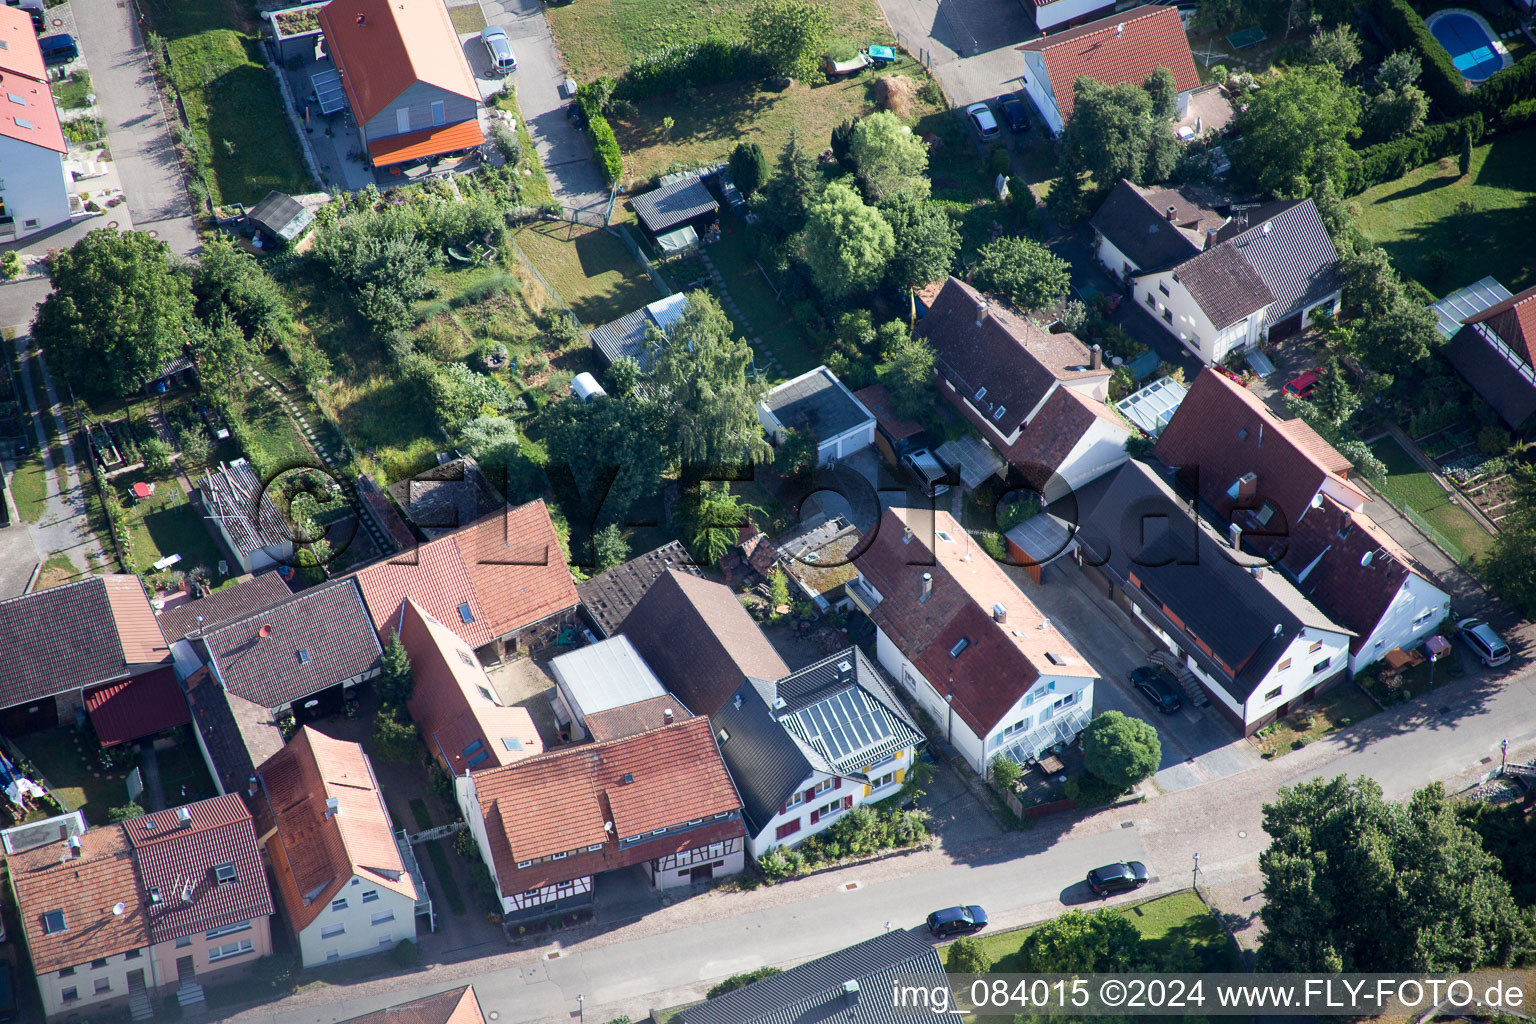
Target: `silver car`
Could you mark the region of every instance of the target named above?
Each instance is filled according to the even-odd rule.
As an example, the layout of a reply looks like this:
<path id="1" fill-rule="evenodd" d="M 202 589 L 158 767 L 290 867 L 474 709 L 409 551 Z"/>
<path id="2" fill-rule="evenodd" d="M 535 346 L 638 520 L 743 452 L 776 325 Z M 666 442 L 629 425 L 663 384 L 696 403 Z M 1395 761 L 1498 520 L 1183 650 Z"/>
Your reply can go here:
<path id="1" fill-rule="evenodd" d="M 492 72 L 498 75 L 506 75 L 517 69 L 517 62 L 507 34 L 503 28 L 492 26 L 481 31 L 481 39 L 488 55 Z"/>
<path id="2" fill-rule="evenodd" d="M 1469 618 L 1458 621 L 1460 634 L 1484 664 L 1491 667 L 1502 665 L 1508 662 L 1511 657 L 1510 648 L 1486 622 L 1476 618 Z"/>
<path id="3" fill-rule="evenodd" d="M 965 113 L 981 141 L 991 141 L 999 136 L 1000 130 L 995 117 L 988 105 L 984 102 L 978 102 L 967 107 Z"/>
<path id="4" fill-rule="evenodd" d="M 946 480 L 947 475 L 943 467 L 932 453 L 927 448 L 916 450 L 905 455 L 903 460 L 922 486 L 925 496 L 932 498 L 947 493 L 949 486 Z"/>

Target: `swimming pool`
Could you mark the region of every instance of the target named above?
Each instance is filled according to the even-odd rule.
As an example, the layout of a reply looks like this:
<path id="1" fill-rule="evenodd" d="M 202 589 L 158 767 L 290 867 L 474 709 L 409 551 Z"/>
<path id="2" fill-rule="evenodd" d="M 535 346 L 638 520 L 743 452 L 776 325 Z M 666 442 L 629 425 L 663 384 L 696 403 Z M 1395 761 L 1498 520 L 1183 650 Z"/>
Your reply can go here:
<path id="1" fill-rule="evenodd" d="M 1426 19 L 1426 25 L 1451 56 L 1455 66 L 1469 82 L 1481 82 L 1508 65 L 1509 59 L 1486 20 L 1473 12 L 1459 9 L 1449 9 L 1434 13 Z"/>

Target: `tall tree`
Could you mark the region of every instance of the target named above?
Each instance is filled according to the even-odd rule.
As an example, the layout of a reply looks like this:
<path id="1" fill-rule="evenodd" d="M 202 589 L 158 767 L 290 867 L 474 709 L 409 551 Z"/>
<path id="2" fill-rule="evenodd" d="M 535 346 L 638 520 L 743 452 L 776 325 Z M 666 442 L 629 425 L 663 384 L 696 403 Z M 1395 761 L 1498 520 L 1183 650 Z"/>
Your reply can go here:
<path id="1" fill-rule="evenodd" d="M 1246 109 L 1240 110 L 1232 122 L 1240 138 L 1233 158 L 1234 172 L 1241 182 L 1263 193 L 1279 197 L 1305 197 L 1325 178 L 1338 182 L 1346 180 L 1350 156 L 1349 141 L 1359 135 L 1360 104 L 1357 89 L 1345 83 L 1337 69 L 1326 65 L 1292 69 L 1282 76 L 1271 76 L 1259 90 L 1248 97 Z"/>
<path id="2" fill-rule="evenodd" d="M 1142 85 L 1151 100 L 1153 117 L 1164 122 L 1171 120 L 1177 115 L 1178 97 L 1178 90 L 1175 77 L 1169 69 L 1159 65 Z"/>
<path id="3" fill-rule="evenodd" d="M 979 248 L 974 269 L 975 282 L 983 289 L 1004 295 L 1026 312 L 1046 308 L 1065 295 L 1070 286 L 1069 265 L 1040 242 L 1017 236 L 1003 236 Z"/>
<path id="4" fill-rule="evenodd" d="M 817 168 L 815 156 L 801 145 L 797 130 L 792 128 L 787 142 L 778 159 L 776 173 L 771 177 L 754 206 L 760 212 L 765 227 L 781 236 L 797 234 L 804 226 L 811 206 L 821 194 L 825 182 Z"/>
<path id="5" fill-rule="evenodd" d="M 1338 359 L 1330 355 L 1325 363 L 1318 381 L 1310 397 L 1310 401 L 1320 416 L 1337 425 L 1349 421 L 1361 404 L 1361 397 L 1352 387 Z"/>
<path id="6" fill-rule="evenodd" d="M 52 371 L 69 382 L 80 396 L 91 402 L 130 395 L 150 380 L 198 334 L 190 275 L 171 262 L 169 246 L 145 233 L 96 229 L 67 249 L 54 253 L 49 261 L 53 290 L 41 305 L 33 327 L 34 340 L 46 351 Z"/>
<path id="7" fill-rule="evenodd" d="M 746 21 L 746 35 L 748 46 L 757 56 L 769 73 L 808 81 L 816 71 L 821 48 L 830 31 L 831 21 L 823 8 L 806 0 L 760 0 L 748 13 Z"/>
<path id="8" fill-rule="evenodd" d="M 562 503 L 574 520 L 580 515 L 588 526 L 628 521 L 634 504 L 658 491 L 668 461 L 666 447 L 659 442 L 666 430 L 662 410 L 656 403 L 598 397 L 588 401 L 561 401 L 549 406 L 540 421 L 549 455 L 548 474 L 557 485 L 574 486 L 576 494 L 563 496 Z"/>
<path id="9" fill-rule="evenodd" d="M 1417 54 L 1410 50 L 1400 50 L 1389 54 L 1383 61 L 1376 74 L 1376 81 L 1379 87 L 1386 90 L 1401 90 L 1418 82 L 1421 72 L 1421 61 Z"/>
<path id="10" fill-rule="evenodd" d="M 662 404 L 666 433 L 677 456 L 689 464 L 721 467 L 769 459 L 772 455 L 756 413 L 756 404 L 768 390 L 762 379 L 752 373 L 753 359 L 749 344 L 734 334 L 734 327 L 714 296 L 703 290 L 688 293 L 686 311 L 670 331 L 651 376 L 664 396 Z"/>
<path id="11" fill-rule="evenodd" d="M 1350 25 L 1340 24 L 1328 29 L 1319 29 L 1314 35 L 1309 46 L 1309 56 L 1314 63 L 1331 65 L 1341 73 L 1347 73 L 1361 61 L 1360 38 Z"/>
<path id="12" fill-rule="evenodd" d="M 386 704 L 394 706 L 404 706 L 411 696 L 414 688 L 413 668 L 406 648 L 397 632 L 392 631 L 383 653 L 382 666 L 378 687 L 382 701 Z"/>
<path id="13" fill-rule="evenodd" d="M 878 209 L 866 205 L 860 196 L 845 182 L 833 182 L 809 210 L 804 235 L 805 259 L 817 286 L 828 299 L 840 299 L 872 288 L 885 273 L 895 247 L 893 231 Z"/>
<path id="14" fill-rule="evenodd" d="M 960 236 L 950 216 L 943 207 L 933 202 L 899 196 L 895 201 L 882 205 L 880 209 L 893 233 L 894 253 L 887 270 L 887 279 L 894 287 L 903 292 L 916 290 L 931 282 L 945 278 L 949 273 L 960 244 Z"/>
<path id="15" fill-rule="evenodd" d="M 1071 166 L 1090 171 L 1097 182 L 1106 187 L 1124 178 L 1143 185 L 1163 181 L 1171 174 L 1177 154 L 1168 119 L 1156 116 L 1153 97 L 1144 89 L 1129 81 L 1110 86 L 1085 76 L 1075 80 L 1073 113 L 1062 135 L 1062 152 Z"/>
<path id="16" fill-rule="evenodd" d="M 1155 773 L 1160 763 L 1161 749 L 1156 729 L 1142 719 L 1129 717 L 1117 711 L 1107 711 L 1092 720 L 1082 735 L 1085 770 L 1121 792 L 1127 791 L 1144 779 Z"/>
<path id="17" fill-rule="evenodd" d="M 707 564 L 717 564 L 737 541 L 743 528 L 751 525 L 754 516 L 760 517 L 764 515 L 763 509 L 744 501 L 729 490 L 729 482 L 712 486 L 706 482 L 700 484 L 698 490 L 685 500 L 685 512 L 690 523 L 688 534 L 690 547 L 696 558 Z"/>
<path id="18" fill-rule="evenodd" d="M 879 204 L 898 198 L 926 199 L 931 191 L 927 175 L 928 151 L 926 144 L 890 111 L 879 111 L 858 121 L 854 129 L 850 145 L 850 155 L 857 169 L 857 177 L 869 202 Z"/>
<path id="19" fill-rule="evenodd" d="M 237 248 L 230 236 L 217 233 L 209 236 L 200 253 L 193 274 L 193 286 L 199 318 L 208 323 L 221 313 L 229 314 L 248 338 L 262 345 L 269 345 L 276 341 L 290 325 L 292 318 L 291 308 L 282 290 L 253 256 Z"/>
<path id="20" fill-rule="evenodd" d="M 877 368 L 877 378 L 890 394 L 898 414 L 908 419 L 923 418 L 933 409 L 935 401 L 934 384 L 935 353 L 925 339 L 911 336 L 900 321 L 894 321 L 889 325 L 898 328 L 887 342 L 882 353 L 883 360 Z"/>
<path id="21" fill-rule="evenodd" d="M 1264 807 L 1264 826 L 1272 841 L 1260 858 L 1266 904 L 1261 913 L 1266 928 L 1259 961 L 1265 971 L 1374 972 L 1378 971 L 1453 972 L 1514 964 L 1532 952 L 1532 921 L 1514 904 L 1508 883 L 1474 831 L 1461 821 L 1438 783 L 1415 793 L 1405 805 L 1387 803 L 1374 779 L 1341 777 L 1308 781 L 1280 789 L 1274 802 Z"/>
<path id="22" fill-rule="evenodd" d="M 1536 471 L 1527 465 L 1517 465 L 1512 473 L 1513 484 L 1510 507 L 1516 510 L 1500 522 L 1500 530 L 1491 552 L 1479 560 L 1479 568 L 1489 587 L 1504 600 L 1518 609 L 1528 618 L 1536 618 Z"/>
<path id="23" fill-rule="evenodd" d="M 768 179 L 770 170 L 769 162 L 760 145 L 755 142 L 743 142 L 738 144 L 732 152 L 729 161 L 730 178 L 748 200 L 759 190 Z"/>
<path id="24" fill-rule="evenodd" d="M 1384 312 L 1376 314 L 1357 334 L 1359 351 L 1362 359 L 1370 368 L 1393 373 L 1400 380 L 1409 381 L 1414 367 L 1421 366 L 1428 359 L 1431 349 L 1440 344 L 1435 315 L 1424 307 L 1405 301 Z"/>
<path id="25" fill-rule="evenodd" d="M 216 405 L 223 407 L 233 398 L 243 378 L 245 368 L 254 354 L 253 347 L 241 327 L 227 309 L 219 308 L 209 320 L 195 326 L 192 337 L 192 352 L 201 386 Z"/>

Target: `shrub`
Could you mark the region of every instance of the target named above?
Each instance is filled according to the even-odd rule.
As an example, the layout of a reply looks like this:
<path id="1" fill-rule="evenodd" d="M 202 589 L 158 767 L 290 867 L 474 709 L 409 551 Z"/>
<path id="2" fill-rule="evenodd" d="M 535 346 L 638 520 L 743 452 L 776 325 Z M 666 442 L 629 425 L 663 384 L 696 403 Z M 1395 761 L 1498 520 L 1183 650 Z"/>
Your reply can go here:
<path id="1" fill-rule="evenodd" d="M 155 436 L 143 442 L 140 447 L 145 464 L 152 470 L 162 470 L 168 467 L 171 460 L 172 450 L 169 444 L 159 437 Z"/>
<path id="2" fill-rule="evenodd" d="M 1018 783 L 1022 777 L 1023 771 L 1021 766 L 1015 761 L 1002 755 L 998 755 L 991 761 L 990 768 L 993 781 L 1005 790 L 1012 790 Z"/>
<path id="3" fill-rule="evenodd" d="M 140 817 L 146 813 L 144 808 L 136 803 L 131 802 L 120 806 L 109 808 L 108 813 L 109 822 L 117 823 Z"/>
<path id="4" fill-rule="evenodd" d="M 1495 424 L 1482 427 L 1477 434 L 1477 447 L 1482 454 L 1497 455 L 1507 450 L 1512 440 L 1512 436 L 1509 430 Z"/>
<path id="5" fill-rule="evenodd" d="M 1120 792 L 1127 791 L 1157 770 L 1161 756 L 1161 747 L 1155 728 L 1141 719 L 1128 717 L 1116 711 L 1107 711 L 1094 719 L 1084 731 L 1082 739 L 1085 768 L 1089 773 Z"/>
<path id="6" fill-rule="evenodd" d="M 747 48 L 724 38 L 711 37 L 706 39 L 675 45 L 635 58 L 616 83 L 613 94 L 616 99 L 628 102 L 679 91 L 688 87 L 696 88 L 720 83 L 760 73 L 761 64 Z"/>
<path id="7" fill-rule="evenodd" d="M 409 721 L 403 709 L 387 705 L 381 707 L 374 717 L 372 736 L 373 749 L 384 760 L 397 763 L 406 763 L 415 759 L 420 753 L 420 735 L 417 726 Z"/>
<path id="8" fill-rule="evenodd" d="M 1459 120 L 1428 125 L 1401 138 L 1367 147 L 1357 153 L 1358 162 L 1351 168 L 1350 193 L 1356 194 L 1375 185 L 1398 178 L 1412 170 L 1439 159 L 1458 156 L 1462 149 L 1464 136 L 1470 135 L 1474 144 L 1483 136 L 1485 124 L 1482 114 L 1475 112 Z"/>
<path id="9" fill-rule="evenodd" d="M 1455 117 L 1466 112 L 1471 105 L 1464 78 L 1456 68 L 1449 54 L 1429 30 L 1423 19 L 1406 0 L 1378 0 L 1373 6 L 1378 24 L 1393 49 L 1411 50 L 1420 56 L 1422 65 L 1421 86 L 1443 116 Z"/>
<path id="10" fill-rule="evenodd" d="M 945 967 L 947 973 L 958 974 L 984 974 L 991 971 L 993 962 L 981 941 L 973 936 L 965 936 L 956 940 L 947 951 Z"/>
<path id="11" fill-rule="evenodd" d="M 492 121 L 491 130 L 493 142 L 507 164 L 515 166 L 521 162 L 522 156 L 522 146 L 514 130 L 503 121 L 498 118 Z"/>
<path id="12" fill-rule="evenodd" d="M 468 860 L 479 862 L 481 858 L 478 845 L 473 834 L 467 827 L 456 833 L 454 843 L 455 852 L 460 856 Z"/>
<path id="13" fill-rule="evenodd" d="M 602 113 L 598 100 L 590 85 L 584 85 L 578 88 L 578 100 L 588 121 L 591 140 L 598 164 L 607 184 L 611 185 L 619 181 L 623 172 L 622 155 L 612 127 Z"/>
<path id="14" fill-rule="evenodd" d="M 14 250 L 8 250 L 0 258 L 0 276 L 7 280 L 13 280 L 21 275 L 24 268 L 20 253 Z"/>
<path id="15" fill-rule="evenodd" d="M 743 987 L 756 981 L 782 973 L 781 967 L 765 966 L 754 970 L 730 976 L 710 988 L 706 994 L 706 998 L 711 999 Z"/>
<path id="16" fill-rule="evenodd" d="M 415 942 L 407 938 L 397 943 L 390 953 L 390 959 L 398 968 L 407 969 L 420 966 L 422 960 L 420 951 Z"/>

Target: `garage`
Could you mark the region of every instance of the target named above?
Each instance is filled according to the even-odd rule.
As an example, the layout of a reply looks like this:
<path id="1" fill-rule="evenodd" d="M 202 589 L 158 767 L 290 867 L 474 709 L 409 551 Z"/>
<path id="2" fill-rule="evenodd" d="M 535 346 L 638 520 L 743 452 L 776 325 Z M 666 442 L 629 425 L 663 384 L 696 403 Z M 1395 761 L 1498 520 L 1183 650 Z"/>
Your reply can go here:
<path id="1" fill-rule="evenodd" d="M 1301 328 L 1303 316 L 1303 312 L 1299 311 L 1273 324 L 1268 329 L 1267 333 L 1270 341 L 1279 341 L 1296 334 Z"/>
<path id="2" fill-rule="evenodd" d="M 775 387 L 757 406 L 758 419 L 776 447 L 784 442 L 787 431 L 808 432 L 817 439 L 818 466 L 846 457 L 874 443 L 876 418 L 864 404 L 824 365 Z"/>

